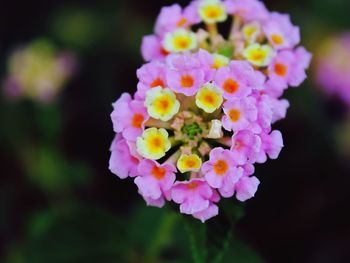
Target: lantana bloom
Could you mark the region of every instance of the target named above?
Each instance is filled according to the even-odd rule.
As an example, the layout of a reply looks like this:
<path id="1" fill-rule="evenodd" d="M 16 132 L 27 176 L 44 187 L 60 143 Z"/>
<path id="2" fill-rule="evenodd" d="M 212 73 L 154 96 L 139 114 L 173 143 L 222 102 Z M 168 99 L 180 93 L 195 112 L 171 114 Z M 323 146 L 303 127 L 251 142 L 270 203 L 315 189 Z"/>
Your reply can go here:
<path id="1" fill-rule="evenodd" d="M 52 103 L 59 94 L 75 71 L 77 66 L 77 59 L 72 53 L 58 50 L 54 44 L 49 39 L 42 38 L 33 41 L 27 45 L 16 49 L 10 56 L 8 60 L 8 75 L 4 81 L 3 88 L 5 95 L 10 99 L 29 98 L 42 103 Z"/>
<path id="2" fill-rule="evenodd" d="M 146 36 L 142 46 L 142 53 L 147 63 L 137 71 L 138 83 L 136 92 L 134 96 L 124 94 L 113 104 L 114 108 L 112 115 L 113 126 L 117 136 L 111 148 L 112 154 L 110 162 L 110 170 L 121 178 L 133 177 L 140 193 L 148 205 L 162 207 L 167 202 L 174 202 L 180 206 L 180 211 L 204 222 L 219 213 L 219 203 L 222 198 L 235 198 L 242 202 L 254 197 L 260 182 L 254 175 L 256 163 L 265 163 L 268 159 L 277 159 L 284 145 L 281 132 L 273 129 L 273 124 L 286 117 L 289 102 L 281 97 L 289 86 L 298 87 L 306 77 L 305 72 L 309 65 L 311 56 L 304 48 L 295 46 L 300 42 L 299 27 L 293 26 L 288 15 L 274 13 L 269 13 L 263 3 L 257 0 L 195 0 L 183 9 L 178 5 L 163 8 L 157 21 L 154 35 Z M 232 15 L 233 26 L 227 39 L 219 33 L 218 23 L 226 23 Z"/>

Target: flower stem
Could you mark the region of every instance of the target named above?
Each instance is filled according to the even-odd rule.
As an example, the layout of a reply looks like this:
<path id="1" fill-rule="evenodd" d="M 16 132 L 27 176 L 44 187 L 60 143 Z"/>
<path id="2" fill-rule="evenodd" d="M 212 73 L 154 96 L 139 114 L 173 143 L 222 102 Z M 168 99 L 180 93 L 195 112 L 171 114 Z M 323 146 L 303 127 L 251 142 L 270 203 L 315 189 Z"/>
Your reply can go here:
<path id="1" fill-rule="evenodd" d="M 179 215 L 171 211 L 167 210 L 164 215 L 160 223 L 157 231 L 154 236 L 153 240 L 151 241 L 149 246 L 146 252 L 146 262 L 149 263 L 160 262 L 160 261 L 159 257 L 163 248 L 165 247 L 172 235 L 173 230 L 179 217 Z"/>
<path id="2" fill-rule="evenodd" d="M 240 31 L 239 31 L 242 24 L 242 19 L 238 16 L 233 16 L 232 24 L 230 32 L 229 39 L 232 41 L 236 41 L 239 36 L 238 35 Z"/>

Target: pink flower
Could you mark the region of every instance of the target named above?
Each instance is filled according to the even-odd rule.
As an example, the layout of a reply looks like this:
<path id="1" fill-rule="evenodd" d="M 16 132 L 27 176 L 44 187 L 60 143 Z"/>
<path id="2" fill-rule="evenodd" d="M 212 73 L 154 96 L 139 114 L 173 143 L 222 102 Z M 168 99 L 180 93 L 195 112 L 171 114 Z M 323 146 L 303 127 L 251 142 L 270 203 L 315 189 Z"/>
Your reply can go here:
<path id="1" fill-rule="evenodd" d="M 267 102 L 272 112 L 272 117 L 271 122 L 272 124 L 286 117 L 287 111 L 290 105 L 287 99 L 278 99 L 274 97 L 264 95 L 265 99 Z"/>
<path id="2" fill-rule="evenodd" d="M 236 163 L 240 164 L 241 165 L 245 164 L 248 162 L 252 163 L 255 162 L 256 157 L 260 150 L 261 146 L 261 140 L 259 136 L 248 130 L 243 130 L 243 131 L 236 132 L 232 138 L 232 144 L 231 149 L 232 155 Z"/>
<path id="3" fill-rule="evenodd" d="M 261 139 L 261 143 L 262 142 L 260 151 L 257 156 L 257 162 L 260 163 L 265 163 L 267 160 L 267 155 L 272 159 L 277 159 L 284 145 L 283 144 L 283 140 L 282 135 L 280 131 L 275 130 L 270 133 L 263 133 L 259 135 Z"/>
<path id="4" fill-rule="evenodd" d="M 200 22 L 200 19 L 198 15 L 195 11 L 193 5 L 189 6 L 183 10 L 178 4 L 172 4 L 174 5 L 163 7 L 156 21 L 155 30 L 156 34 L 161 35 L 161 36 L 169 32 L 171 32 L 179 28 L 184 28 Z"/>
<path id="5" fill-rule="evenodd" d="M 220 197 L 218 193 L 214 190 L 213 189 L 213 194 L 210 200 L 208 208 L 199 212 L 193 214 L 193 217 L 198 219 L 202 221 L 202 223 L 203 223 L 209 219 L 214 217 L 217 216 L 219 212 L 219 208 L 218 207 L 215 203 L 219 202 L 220 201 Z"/>
<path id="6" fill-rule="evenodd" d="M 306 62 L 300 63 L 298 59 L 300 55 L 297 58 L 295 52 L 285 50 L 278 53 L 278 54 L 273 60 L 269 67 L 269 76 L 271 81 L 278 79 L 282 84 L 282 89 L 288 87 L 288 85 L 294 87 L 298 86 L 306 79 L 305 66 Z"/>
<path id="7" fill-rule="evenodd" d="M 123 139 L 121 134 L 117 134 L 114 139 L 110 148 L 111 156 L 109 162 L 109 167 L 110 171 L 119 177 L 119 178 L 124 179 L 128 177 L 134 177 L 138 175 L 137 168 L 139 161 L 136 157 L 132 156 L 127 142 Z"/>
<path id="8" fill-rule="evenodd" d="M 224 112 L 225 114 L 222 119 L 223 126 L 226 130 L 231 131 L 231 130 L 235 132 L 245 129 L 253 122 L 257 120 L 257 111 L 254 98 L 249 97 L 240 100 L 238 99 L 233 99 L 224 103 Z"/>
<path id="9" fill-rule="evenodd" d="M 321 88 L 329 95 L 338 97 L 350 108 L 350 36 L 350 32 L 345 32 L 325 39 L 320 45 L 317 57 L 316 66 L 317 64 L 315 75 L 316 81 Z"/>
<path id="10" fill-rule="evenodd" d="M 214 188 L 219 189 L 220 193 L 226 198 L 225 193 L 233 191 L 235 183 L 237 182 L 242 175 L 242 168 L 238 168 L 233 155 L 231 151 L 220 148 L 215 148 L 210 152 L 210 156 L 209 161 L 205 162 L 202 166 L 201 172 L 204 174 L 206 180 L 210 186 Z"/>
<path id="11" fill-rule="evenodd" d="M 141 135 L 144 129 L 144 124 L 148 119 L 149 117 L 147 113 L 147 109 L 144 107 L 144 103 L 141 101 L 132 100 L 130 94 L 124 93 L 113 105 L 114 109 L 111 115 L 111 117 L 113 124 L 114 131 L 117 133 L 122 133 L 124 138 L 131 141 L 136 141 L 136 138 Z"/>
<path id="12" fill-rule="evenodd" d="M 297 48 L 296 48 L 295 52 L 296 60 L 301 64 L 304 69 L 308 69 L 310 65 L 312 58 L 312 54 L 305 49 L 305 48 L 301 46 Z"/>
<path id="13" fill-rule="evenodd" d="M 160 164 L 152 160 L 142 160 L 138 166 L 138 172 L 139 176 L 135 178 L 135 184 L 137 185 L 142 196 L 156 200 L 163 196 L 166 192 L 170 190 L 173 185 L 176 178 L 175 174 L 176 172 L 176 166 L 169 164 L 164 164 L 160 165 Z"/>
<path id="14" fill-rule="evenodd" d="M 201 68 L 201 64 L 199 59 L 195 56 L 190 53 L 187 52 L 183 54 L 173 54 L 169 55 L 166 59 L 166 62 L 169 68 L 180 70 L 190 70 L 196 68 Z"/>
<path id="15" fill-rule="evenodd" d="M 167 81 L 169 88 L 178 93 L 186 94 L 184 95 L 188 96 L 192 96 L 196 94 L 200 87 L 204 84 L 204 80 L 205 74 L 203 70 L 198 66 L 200 66 L 199 61 L 188 55 L 175 55 L 169 57 L 168 64 L 172 65 L 172 69 L 167 72 Z"/>
<path id="16" fill-rule="evenodd" d="M 277 98 L 281 97 L 285 91 L 288 87 L 284 79 L 278 77 L 274 77 L 269 79 L 265 82 L 265 89 L 263 90 L 263 94 L 267 94 L 272 97 Z"/>
<path id="17" fill-rule="evenodd" d="M 149 35 L 144 37 L 143 36 L 141 47 L 141 53 L 145 61 L 150 62 L 148 61 L 159 60 L 163 60 L 168 54 L 168 53 L 162 46 L 162 39 L 159 37 L 155 35 Z"/>
<path id="18" fill-rule="evenodd" d="M 243 202 L 253 197 L 254 197 L 260 183 L 260 181 L 255 177 L 250 175 L 254 174 L 254 166 L 252 165 L 247 165 L 245 166 L 244 167 L 244 174 L 236 184 L 235 187 L 236 198 L 240 201 Z"/>
<path id="19" fill-rule="evenodd" d="M 214 56 L 207 51 L 201 48 L 195 56 L 199 62 L 200 64 L 200 66 L 205 73 L 205 81 L 207 82 L 213 79 L 215 74 L 216 70 L 213 66 L 215 62 L 214 60 Z"/>
<path id="20" fill-rule="evenodd" d="M 223 91 L 223 96 L 227 99 L 238 98 L 242 98 L 247 96 L 251 93 L 253 89 L 261 89 L 263 82 L 259 82 L 261 78 L 255 74 L 253 67 L 246 61 L 232 61 L 228 67 L 223 67 L 219 68 L 215 76 L 215 82 L 220 86 Z"/>
<path id="21" fill-rule="evenodd" d="M 257 117 L 256 121 L 252 122 L 249 127 L 249 129 L 253 132 L 257 134 L 261 133 L 263 131 L 270 131 L 271 129 L 271 124 L 273 116 L 273 112 L 271 108 L 270 102 L 268 99 L 267 95 L 261 95 L 261 93 L 257 92 L 255 92 L 254 96 L 256 108 L 257 108 Z"/>
<path id="22" fill-rule="evenodd" d="M 151 197 L 143 196 L 143 198 L 148 206 L 151 206 L 161 208 L 165 205 L 165 198 L 162 196 L 157 199 L 152 199 Z"/>
<path id="23" fill-rule="evenodd" d="M 137 91 L 135 95 L 136 99 L 144 99 L 147 91 L 152 88 L 159 87 L 166 88 L 167 84 L 166 83 L 166 69 L 165 64 L 157 61 L 155 61 L 147 64 L 146 64 L 139 69 L 137 71 L 137 76 L 139 80 L 139 82 L 137 86 Z"/>
<path id="24" fill-rule="evenodd" d="M 267 37 L 269 41 L 275 49 L 280 50 L 278 49 L 294 48 L 300 41 L 300 32 L 299 27 L 295 26 L 291 23 L 289 15 L 285 14 L 281 14 L 276 12 L 272 12 L 268 18 L 264 22 L 263 26 L 263 30 Z"/>
<path id="25" fill-rule="evenodd" d="M 175 203 L 180 204 L 180 212 L 186 214 L 193 214 L 204 211 L 209 207 L 210 203 L 210 199 L 213 195 L 213 191 L 206 181 L 202 179 L 191 179 L 190 181 L 178 182 L 175 183 L 172 189 L 171 194 L 172 199 Z"/>
<path id="26" fill-rule="evenodd" d="M 265 19 L 268 15 L 268 11 L 265 6 L 261 1 L 255 0 L 226 0 L 224 2 L 227 12 L 230 14 L 238 16 L 244 20 L 246 22 Z"/>

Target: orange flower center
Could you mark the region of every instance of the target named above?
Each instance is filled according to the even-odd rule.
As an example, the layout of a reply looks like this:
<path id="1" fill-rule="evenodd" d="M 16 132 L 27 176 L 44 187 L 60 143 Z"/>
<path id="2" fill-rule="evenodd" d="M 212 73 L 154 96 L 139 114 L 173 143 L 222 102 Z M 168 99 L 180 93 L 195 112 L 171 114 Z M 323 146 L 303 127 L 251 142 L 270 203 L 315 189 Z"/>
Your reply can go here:
<path id="1" fill-rule="evenodd" d="M 182 49 L 186 49 L 188 48 L 190 44 L 190 40 L 186 38 L 182 37 L 180 37 L 176 39 L 175 42 L 175 46 L 178 48 Z"/>
<path id="2" fill-rule="evenodd" d="M 192 182 L 188 184 L 187 187 L 188 189 L 193 190 L 197 188 L 198 187 L 198 183 L 196 182 Z"/>
<path id="3" fill-rule="evenodd" d="M 230 78 L 231 79 L 228 79 L 224 82 L 223 87 L 223 88 L 227 93 L 232 94 L 236 92 L 239 88 L 239 84 L 234 80 Z"/>
<path id="4" fill-rule="evenodd" d="M 277 63 L 274 68 L 276 74 L 282 77 L 284 77 L 287 73 L 287 67 L 284 65 L 280 63 Z"/>
<path id="5" fill-rule="evenodd" d="M 195 160 L 189 159 L 187 160 L 186 161 L 186 165 L 188 168 L 192 168 L 196 167 L 197 164 Z"/>
<path id="6" fill-rule="evenodd" d="M 160 49 L 160 53 L 165 56 L 166 56 L 170 53 L 162 47 Z"/>
<path id="7" fill-rule="evenodd" d="M 238 150 L 244 146 L 242 142 L 238 140 L 237 140 L 235 144 L 235 148 Z"/>
<path id="8" fill-rule="evenodd" d="M 165 87 L 163 80 L 161 78 L 157 78 L 151 83 L 150 87 L 152 88 L 160 86 L 160 87 L 164 88 L 164 85 Z"/>
<path id="9" fill-rule="evenodd" d="M 206 94 L 204 98 L 204 101 L 208 104 L 213 104 L 215 101 L 214 97 L 210 94 Z"/>
<path id="10" fill-rule="evenodd" d="M 236 109 L 231 109 L 229 112 L 229 116 L 232 122 L 236 122 L 240 119 L 240 115 L 241 115 L 240 111 Z"/>
<path id="11" fill-rule="evenodd" d="M 252 59 L 258 61 L 264 59 L 266 55 L 263 51 L 259 50 L 258 50 L 254 52 L 253 51 L 252 58 Z"/>
<path id="12" fill-rule="evenodd" d="M 185 25 L 187 23 L 187 19 L 183 17 L 183 18 L 180 19 L 177 23 L 177 27 L 181 27 Z"/>
<path id="13" fill-rule="evenodd" d="M 152 139 L 151 143 L 154 148 L 160 148 L 162 146 L 162 142 L 160 138 L 156 137 Z"/>
<path id="14" fill-rule="evenodd" d="M 276 35 L 272 35 L 271 38 L 272 42 L 277 45 L 279 45 L 283 44 L 284 41 L 283 40 L 282 36 L 278 35 L 274 34 Z"/>
<path id="15" fill-rule="evenodd" d="M 169 106 L 169 101 L 166 99 L 159 99 L 157 102 L 157 108 L 161 111 L 162 111 L 166 112 L 170 105 Z"/>
<path id="16" fill-rule="evenodd" d="M 211 7 L 207 8 L 206 12 L 206 16 L 209 18 L 215 19 L 216 18 L 220 15 L 220 10 L 217 8 L 212 7 L 210 8 Z"/>
<path id="17" fill-rule="evenodd" d="M 229 167 L 228 163 L 224 160 L 218 160 L 215 164 L 214 166 L 214 170 L 216 174 L 221 176 L 225 174 L 228 171 Z"/>
<path id="18" fill-rule="evenodd" d="M 144 120 L 144 116 L 141 114 L 135 114 L 132 119 L 131 125 L 135 128 L 141 128 L 142 126 L 142 124 Z"/>
<path id="19" fill-rule="evenodd" d="M 152 175 L 158 180 L 160 180 L 164 178 L 166 173 L 166 170 L 165 169 L 160 167 L 154 166 L 151 172 Z"/>
<path id="20" fill-rule="evenodd" d="M 181 86 L 185 88 L 190 88 L 192 87 L 194 83 L 194 78 L 193 80 L 192 76 L 188 75 L 184 75 L 183 77 L 182 75 L 181 82 Z"/>

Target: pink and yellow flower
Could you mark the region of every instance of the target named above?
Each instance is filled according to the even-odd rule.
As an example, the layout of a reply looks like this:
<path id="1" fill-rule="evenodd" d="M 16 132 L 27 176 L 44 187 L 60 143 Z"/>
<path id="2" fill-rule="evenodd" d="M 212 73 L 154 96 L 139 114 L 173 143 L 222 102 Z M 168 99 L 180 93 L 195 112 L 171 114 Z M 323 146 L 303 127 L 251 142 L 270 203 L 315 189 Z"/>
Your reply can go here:
<path id="1" fill-rule="evenodd" d="M 300 32 L 299 27 L 292 25 L 289 15 L 277 13 L 278 12 L 274 12 L 270 14 L 269 18 L 264 21 L 263 26 L 263 30 L 271 45 L 277 50 L 289 48 L 294 48 L 300 41 Z"/>
<path id="2" fill-rule="evenodd" d="M 214 188 L 219 190 L 220 193 L 226 193 L 233 190 L 236 183 L 242 175 L 243 171 L 242 168 L 237 167 L 237 163 L 234 158 L 230 150 L 226 150 L 222 148 L 215 148 L 210 152 L 210 156 L 209 161 L 205 162 L 202 167 L 202 172 L 205 176 L 205 178 L 209 185 Z M 227 197 L 225 194 L 222 196 Z"/>
<path id="3" fill-rule="evenodd" d="M 170 150 L 171 146 L 171 143 L 168 137 L 168 132 L 164 129 L 148 128 L 143 132 L 142 136 L 137 138 L 136 144 L 138 153 L 143 157 L 149 159 L 153 160 L 157 160 L 165 156 L 166 152 Z"/>
<path id="4" fill-rule="evenodd" d="M 223 109 L 225 114 L 222 119 L 223 126 L 226 130 L 231 131 L 237 132 L 245 129 L 249 127 L 251 123 L 257 120 L 257 111 L 254 100 L 251 96 L 247 98 L 239 99 L 233 99 L 224 103 Z"/>
<path id="5" fill-rule="evenodd" d="M 209 83 L 207 83 L 200 89 L 196 95 L 196 103 L 197 107 L 201 109 L 207 113 L 212 113 L 221 107 L 221 106 L 223 102 L 222 92 L 216 85 Z"/>
<path id="6" fill-rule="evenodd" d="M 215 77 L 215 81 L 222 90 L 223 92 L 223 96 L 225 99 L 242 98 L 246 97 L 251 94 L 253 89 L 260 89 L 263 85 L 263 83 L 250 64 L 245 61 L 232 61 L 228 67 L 221 67 L 217 72 Z"/>
<path id="7" fill-rule="evenodd" d="M 155 34 L 144 38 L 142 48 L 142 53 L 146 61 L 151 61 L 137 71 L 139 82 L 134 101 L 130 95 L 124 95 L 115 103 L 112 118 L 117 138 L 112 148 L 111 170 L 122 178 L 133 177 L 140 193 L 148 205 L 162 207 L 166 201 L 172 201 L 180 205 L 180 212 L 195 217 L 203 222 L 219 214 L 218 203 L 222 197 L 226 198 L 234 196 L 242 202 L 252 198 L 257 190 L 260 182 L 254 175 L 254 164 L 267 162 L 267 158 L 276 159 L 283 147 L 282 133 L 272 129 L 275 122 L 286 117 L 289 102 L 281 97 L 288 86 L 298 86 L 306 77 L 305 71 L 309 66 L 311 55 L 302 47 L 297 47 L 299 29 L 291 24 L 288 16 L 268 12 L 263 3 L 257 0 L 196 0 L 183 9 L 177 5 L 163 8 L 156 24 Z M 228 14 L 232 15 L 233 25 L 228 38 L 220 34 L 218 24 L 227 22 Z"/>
<path id="8" fill-rule="evenodd" d="M 192 215 L 203 211 L 209 208 L 210 204 L 210 200 L 213 195 L 213 190 L 204 179 L 192 179 L 192 180 L 183 182 L 177 182 L 172 189 L 171 194 L 172 200 L 176 203 L 180 204 L 180 209 L 181 213 L 188 214 Z"/>
<path id="9" fill-rule="evenodd" d="M 148 90 L 158 87 L 165 88 L 167 87 L 166 76 L 166 68 L 163 62 L 154 61 L 156 62 L 151 62 L 144 65 L 139 69 L 137 71 L 137 76 L 139 80 L 139 82 L 137 86 L 137 91 L 135 95 L 135 97 L 140 99 L 144 99 Z"/>
<path id="10" fill-rule="evenodd" d="M 135 178 L 135 184 L 137 185 L 140 192 L 143 196 L 152 200 L 157 200 L 162 197 L 164 197 L 167 192 L 171 189 L 175 181 L 176 177 L 175 172 L 176 174 L 176 167 L 171 164 L 160 164 L 155 161 L 146 159 L 141 161 L 138 167 L 138 172 L 139 176 Z"/>
<path id="11" fill-rule="evenodd" d="M 113 104 L 114 109 L 111 115 L 111 118 L 113 123 L 114 131 L 117 133 L 122 133 L 124 138 L 131 141 L 135 141 L 137 137 L 141 135 L 143 131 L 145 123 L 149 117 L 147 113 L 147 110 L 144 105 L 142 101 L 133 100 L 129 94 L 125 93 Z"/>

